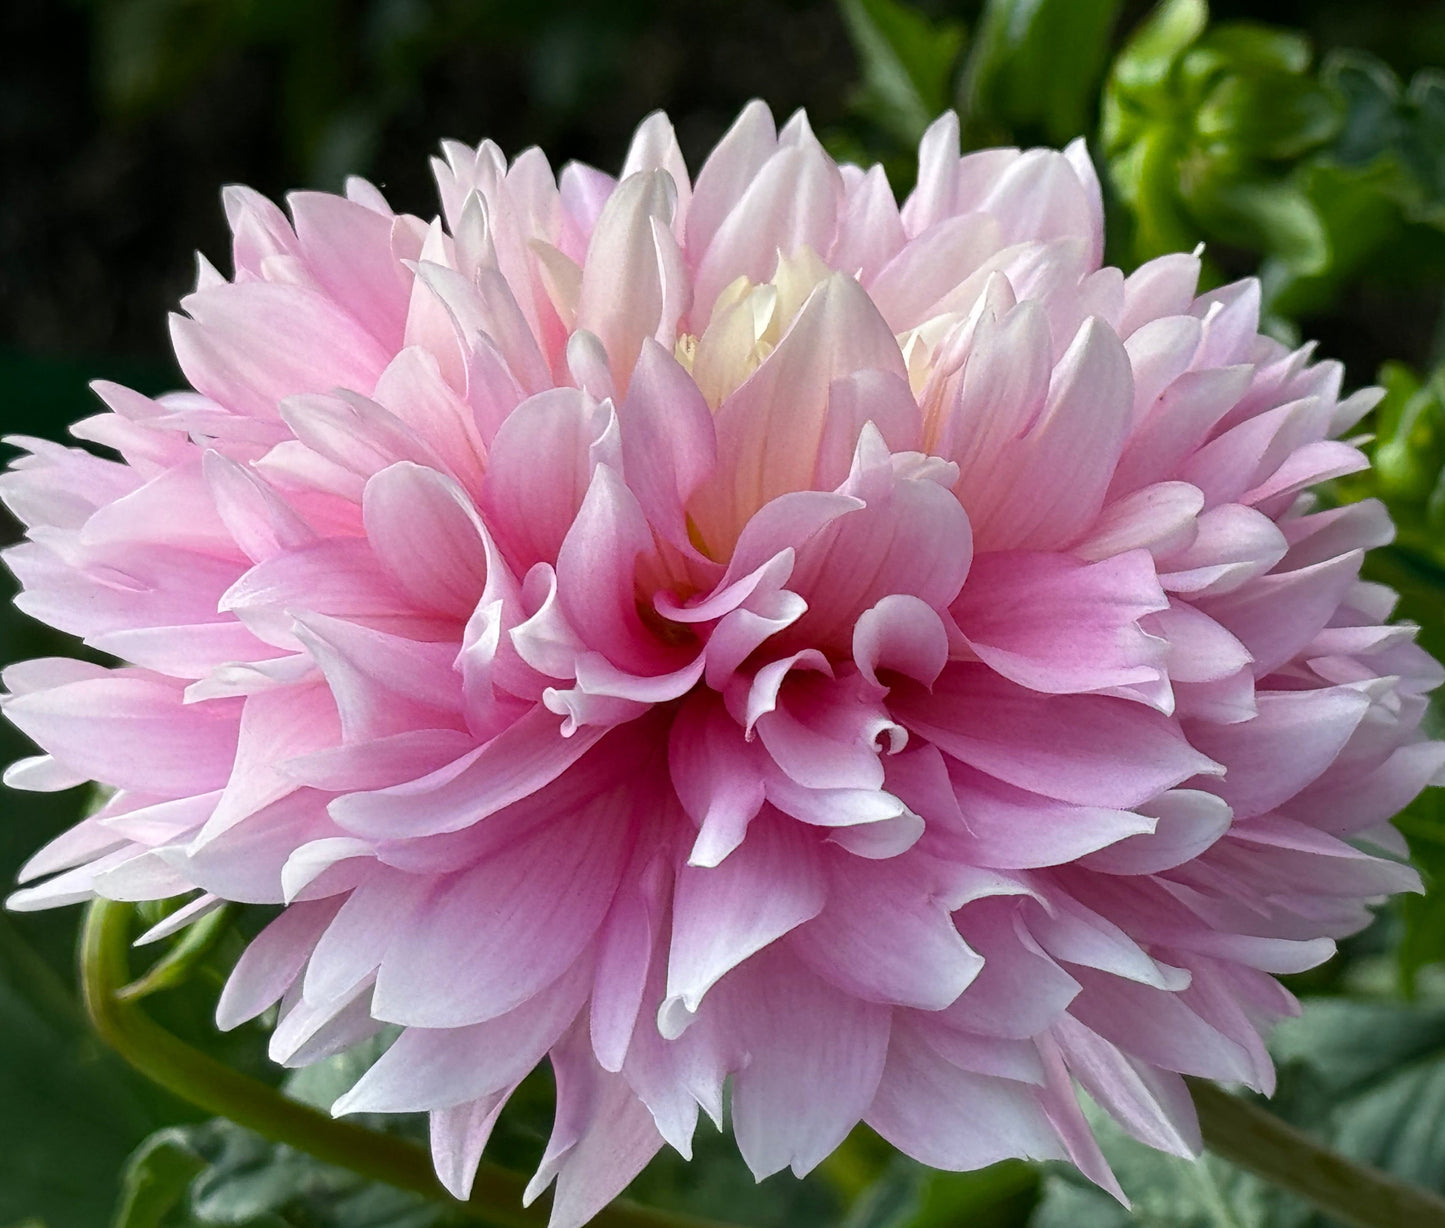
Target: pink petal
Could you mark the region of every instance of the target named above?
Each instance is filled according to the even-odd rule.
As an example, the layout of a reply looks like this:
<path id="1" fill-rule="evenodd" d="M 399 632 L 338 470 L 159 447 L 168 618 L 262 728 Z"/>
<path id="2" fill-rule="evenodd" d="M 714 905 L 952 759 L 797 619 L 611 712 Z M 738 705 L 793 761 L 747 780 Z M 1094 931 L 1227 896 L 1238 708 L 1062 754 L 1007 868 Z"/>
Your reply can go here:
<path id="1" fill-rule="evenodd" d="M 868 1001 L 934 1011 L 947 1006 L 968 989 L 985 962 L 958 933 L 947 907 L 930 892 L 927 867 L 902 857 L 876 863 L 836 854 L 826 859 L 828 901 L 817 917 L 796 929 L 787 940 L 788 948 L 827 981 L 855 997 Z"/>
<path id="2" fill-rule="evenodd" d="M 217 1025 L 223 1030 L 229 1030 L 254 1017 L 276 1002 L 302 972 L 315 940 L 330 922 L 340 905 L 340 900 L 321 900 L 296 904 L 287 908 L 251 942 L 230 974 L 217 1006 Z"/>
<path id="3" fill-rule="evenodd" d="M 585 726 L 569 737 L 563 737 L 556 717 L 540 705 L 491 740 L 448 765 L 414 780 L 374 791 L 344 795 L 331 804 L 337 823 L 359 835 L 413 837 L 460 830 L 531 794 L 557 778 L 584 755 L 607 730 Z"/>
<path id="4" fill-rule="evenodd" d="M 298 393 L 327 392 L 338 386 L 369 394 L 386 363 L 386 355 L 374 338 L 328 297 L 303 287 L 255 281 L 216 287 L 182 300 L 191 318 L 172 316 L 172 337 L 179 363 L 194 388 L 236 412 L 265 419 L 277 417 L 280 400 Z"/>
<path id="5" fill-rule="evenodd" d="M 439 887 L 388 949 L 380 965 L 373 1008 L 378 1017 L 418 1027 L 457 1027 L 493 1019 L 515 1008 L 563 973 L 582 954 L 611 902 L 627 851 L 624 821 L 632 800 L 629 792 L 613 791 L 579 807 L 570 818 L 579 835 L 563 842 L 545 825 Z"/>
<path id="6" fill-rule="evenodd" d="M 331 1109 L 334 1115 L 362 1112 L 404 1112 L 449 1108 L 512 1089 L 531 1070 L 571 1025 L 585 996 L 585 979 L 571 973 L 506 1014 L 472 1026 L 436 1028 L 407 1027 L 387 1051 Z"/>
<path id="7" fill-rule="evenodd" d="M 6 717 L 71 772 L 118 787 L 174 796 L 202 793 L 224 785 L 230 773 L 236 750 L 239 712 L 232 702 L 216 701 L 201 705 L 183 705 L 180 689 L 165 680 L 117 672 L 105 677 L 82 680 L 7 698 L 3 705 Z"/>
<path id="8" fill-rule="evenodd" d="M 607 202 L 592 234 L 583 270 L 575 327 L 595 333 L 606 348 L 616 386 L 625 389 L 643 342 L 657 332 L 664 308 L 664 269 L 651 224 L 655 220 L 669 226 L 678 203 L 676 184 L 663 170 L 640 171 L 624 178 Z"/>
<path id="9" fill-rule="evenodd" d="M 1036 1159 L 1063 1159 L 1064 1149 L 1041 1106 L 1035 1089 L 1024 1083 L 966 1072 L 951 1064 L 908 1029 L 895 1025 L 884 1074 L 876 1097 L 865 1118 L 869 1125 L 900 1150 L 931 1167 L 954 1171 L 973 1170 L 1012 1156 Z"/>
<path id="10" fill-rule="evenodd" d="M 1094 564 L 1082 564 L 1065 555 L 1010 552 L 984 555 L 977 560 L 961 596 L 950 609 L 976 655 L 999 674 L 1034 690 L 1051 693 L 1093 692 L 1158 679 L 1166 648 L 1164 641 L 1145 633 L 1138 620 L 1167 606 L 1151 560 L 1145 551 L 1131 551 Z"/>
<path id="11" fill-rule="evenodd" d="M 726 983 L 728 1013 L 738 1043 L 750 1055 L 747 1064 L 733 1075 L 732 1124 L 739 1149 L 757 1181 L 788 1166 L 800 1178 L 812 1170 L 840 1144 L 872 1103 L 882 1073 L 888 1046 L 890 1014 L 886 1008 L 862 1001 L 816 977 L 786 953 L 770 950 L 759 955 Z"/>
<path id="12" fill-rule="evenodd" d="M 1115 1046 L 1067 1015 L 1052 1030 L 1066 1059 L 1070 1073 L 1077 1077 L 1091 1096 L 1109 1112 L 1133 1137 L 1166 1153 L 1192 1159 L 1203 1149 L 1197 1120 L 1187 1086 L 1177 1075 L 1161 1072 L 1119 1051 Z"/>
<path id="13" fill-rule="evenodd" d="M 889 706 L 900 721 L 957 760 L 1015 786 L 1081 805 L 1128 808 L 1197 774 L 1217 774 L 1223 769 L 1189 746 L 1168 719 L 1128 701 L 1092 696 L 1041 697 L 1003 680 L 977 665 L 954 665 L 945 670 L 931 695 L 897 689 Z"/>
<path id="14" fill-rule="evenodd" d="M 698 1010 L 705 994 L 733 967 L 822 911 L 827 891 L 811 838 L 798 832 L 795 824 L 772 815 L 754 820 L 746 841 L 715 868 L 685 866 L 678 871 L 666 994 L 659 1016 L 659 1027 L 668 1038 L 680 1036 Z"/>

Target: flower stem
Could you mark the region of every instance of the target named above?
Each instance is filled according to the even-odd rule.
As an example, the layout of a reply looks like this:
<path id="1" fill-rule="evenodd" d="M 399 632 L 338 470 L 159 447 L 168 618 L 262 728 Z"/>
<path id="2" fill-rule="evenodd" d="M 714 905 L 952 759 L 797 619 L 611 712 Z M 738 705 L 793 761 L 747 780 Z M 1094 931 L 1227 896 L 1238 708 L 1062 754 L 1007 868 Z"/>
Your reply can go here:
<path id="1" fill-rule="evenodd" d="M 448 1205 L 468 1218 L 508 1228 L 546 1228 L 549 1198 L 524 1209 L 521 1200 L 526 1181 L 521 1175 L 484 1160 L 479 1169 L 470 1201 L 460 1204 L 436 1180 L 427 1151 L 416 1144 L 333 1118 L 209 1057 L 156 1024 L 135 1000 L 118 996 L 131 981 L 129 958 L 133 913 L 131 905 L 96 899 L 88 909 L 82 942 L 81 977 L 87 1011 L 99 1035 L 143 1075 L 195 1106 L 328 1163 Z M 727 1228 L 617 1199 L 592 1220 L 596 1228 Z"/>
<path id="2" fill-rule="evenodd" d="M 1445 1228 L 1445 1198 L 1431 1191 L 1401 1181 L 1377 1169 L 1355 1162 L 1324 1146 L 1260 1106 L 1203 1080 L 1189 1079 L 1206 1146 L 1214 1154 L 1305 1199 L 1337 1220 L 1362 1228 Z"/>

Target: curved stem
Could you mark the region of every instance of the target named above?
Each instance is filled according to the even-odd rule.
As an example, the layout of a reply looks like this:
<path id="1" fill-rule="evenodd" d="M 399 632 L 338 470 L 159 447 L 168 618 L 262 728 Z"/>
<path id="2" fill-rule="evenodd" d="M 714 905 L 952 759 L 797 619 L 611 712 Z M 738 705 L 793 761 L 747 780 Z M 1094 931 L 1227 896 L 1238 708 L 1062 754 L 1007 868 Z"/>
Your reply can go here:
<path id="1" fill-rule="evenodd" d="M 1402 1182 L 1374 1168 L 1353 1161 L 1324 1146 L 1256 1104 L 1229 1093 L 1204 1080 L 1189 1079 L 1206 1146 L 1213 1153 L 1305 1199 L 1334 1218 L 1361 1228 L 1445 1228 L 1445 1198 L 1431 1191 Z"/>
<path id="2" fill-rule="evenodd" d="M 143 1075 L 197 1107 L 328 1163 L 447 1204 L 469 1218 L 509 1228 L 546 1228 L 549 1198 L 527 1209 L 521 1205 L 526 1180 L 519 1174 L 484 1160 L 478 1171 L 470 1201 L 459 1204 L 436 1180 L 428 1153 L 416 1144 L 333 1118 L 207 1056 L 156 1024 L 135 1001 L 117 996 L 131 980 L 129 958 L 133 911 L 130 905 L 97 899 L 89 906 L 82 940 L 81 977 L 87 1011 L 99 1035 Z M 591 1221 L 598 1228 L 729 1228 L 617 1200 Z"/>

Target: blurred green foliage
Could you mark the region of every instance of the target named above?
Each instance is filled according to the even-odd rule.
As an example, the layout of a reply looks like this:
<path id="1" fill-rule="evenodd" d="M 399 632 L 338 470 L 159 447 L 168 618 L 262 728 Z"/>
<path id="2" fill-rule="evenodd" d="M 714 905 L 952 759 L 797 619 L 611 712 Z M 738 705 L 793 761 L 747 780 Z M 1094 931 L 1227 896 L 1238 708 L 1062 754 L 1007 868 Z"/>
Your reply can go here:
<path id="1" fill-rule="evenodd" d="M 214 190 L 228 178 L 276 191 L 300 182 L 332 187 L 349 170 L 372 174 L 407 207 L 423 207 L 421 148 L 443 135 L 545 145 L 550 153 L 615 166 L 633 124 L 651 106 L 668 106 L 690 158 L 705 151 L 748 95 L 764 93 L 781 112 L 805 103 L 835 154 L 883 162 L 900 191 L 912 180 L 913 144 L 938 111 L 957 105 L 968 144 L 1089 141 L 1110 196 L 1110 259 L 1128 268 L 1153 255 L 1205 243 L 1208 279 L 1261 276 L 1272 329 L 1287 339 L 1318 331 L 1358 378 L 1377 371 L 1386 396 L 1361 429 L 1373 435 L 1374 471 L 1340 483 L 1333 498 L 1382 497 L 1400 526 L 1397 543 L 1371 557 L 1368 574 L 1395 587 L 1430 650 L 1445 655 L 1445 77 L 1445 10 L 1403 5 L 1170 0 L 1153 10 L 1121 0 L 648 0 L 73 0 L 62 6 L 27 0 L 0 14 L 0 46 L 36 50 L 0 80 L 0 137 L 17 173 L 0 206 L 0 368 L 11 428 L 51 435 L 91 410 L 82 377 L 107 374 L 152 391 L 166 385 L 158 321 L 189 275 L 180 252 L 220 241 Z M 0 918 L 0 1102 L 22 1108 L 0 1117 L 0 1226 L 39 1228 L 446 1228 L 450 1213 L 193 1113 L 129 1073 L 92 1038 L 69 980 L 73 916 Z M 1136 1204 L 1135 1216 L 1065 1173 L 1010 1163 L 972 1174 L 935 1174 L 901 1158 L 863 1129 L 804 1184 L 782 1176 L 755 1187 L 728 1140 L 704 1128 L 692 1164 L 664 1155 L 633 1185 L 634 1196 L 665 1206 L 757 1224 L 867 1228 L 1110 1228 L 1136 1222 L 1168 1228 L 1326 1228 L 1322 1217 L 1217 1160 L 1193 1167 L 1143 1149 L 1102 1125 L 1107 1150 Z M 1445 805 L 1432 790 L 1397 819 L 1430 890 L 1397 904 L 1313 980 L 1304 1016 L 1274 1038 L 1283 1077 L 1275 1109 L 1355 1156 L 1438 1187 L 1445 1164 Z M 221 1037 L 210 1023 L 220 979 L 263 917 L 244 909 L 219 913 L 158 949 L 138 988 L 157 1019 L 196 1046 L 275 1083 L 260 1025 Z M 75 793 L 13 799 L 14 820 L 0 829 L 0 874 L 9 882 L 25 854 L 76 816 Z M 550 1123 L 551 1084 L 541 1071 L 502 1117 L 493 1151 L 517 1168 L 535 1163 Z M 364 1048 L 287 1079 L 287 1094 L 326 1106 L 376 1054 Z M 5 605 L 0 630 L 9 659 L 75 650 Z M 59 80 L 68 93 L 54 106 L 22 91 Z M 1 728 L 4 759 L 24 753 L 21 738 Z"/>
<path id="2" fill-rule="evenodd" d="M 1012 139 L 1061 145 L 1087 132 L 1092 124 L 1099 85 L 1107 66 L 1112 34 L 1122 6 L 1122 0 L 1006 0 L 987 4 L 958 90 L 958 102 L 971 145 L 997 144 Z"/>
<path id="3" fill-rule="evenodd" d="M 1270 310 L 1283 321 L 1319 312 L 1361 274 L 1395 283 L 1434 283 L 1445 270 L 1445 79 L 1435 70 L 1422 71 L 1405 87 L 1384 64 L 1361 52 L 1335 51 L 1317 68 L 1309 39 L 1298 33 L 1241 21 L 1210 25 L 1205 0 L 1168 0 L 1136 31 L 1114 62 L 1104 96 L 1099 140 L 1113 186 L 1129 212 L 1126 258 L 1133 263 L 1204 241 L 1255 256 Z"/>
<path id="4" fill-rule="evenodd" d="M 852 103 L 857 115 L 873 123 L 903 151 L 915 145 L 933 119 L 950 105 L 953 78 L 966 40 L 963 25 L 955 21 L 935 21 L 898 0 L 840 0 L 840 8 L 859 58 L 861 80 Z"/>

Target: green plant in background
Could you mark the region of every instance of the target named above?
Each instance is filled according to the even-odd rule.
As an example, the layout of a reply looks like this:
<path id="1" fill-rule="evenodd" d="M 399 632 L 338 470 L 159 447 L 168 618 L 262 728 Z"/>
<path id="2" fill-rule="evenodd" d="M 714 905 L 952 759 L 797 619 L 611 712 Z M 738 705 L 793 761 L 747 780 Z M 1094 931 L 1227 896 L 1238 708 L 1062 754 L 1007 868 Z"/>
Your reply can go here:
<path id="1" fill-rule="evenodd" d="M 986 5 L 973 48 L 960 80 L 957 99 L 965 124 L 965 137 L 974 145 L 1007 143 L 1012 140 L 1062 145 L 1092 129 L 1098 91 L 1108 63 L 1111 39 L 1123 0 L 1004 0 Z"/>
<path id="2" fill-rule="evenodd" d="M 1104 95 L 1099 139 L 1111 182 L 1133 218 L 1123 247 L 1134 262 L 1205 241 L 1263 257 L 1259 267 L 1268 306 L 1277 318 L 1290 319 L 1320 311 L 1360 274 L 1404 282 L 1439 276 L 1445 265 L 1445 77 L 1423 71 L 1406 88 L 1385 65 L 1359 52 L 1335 52 L 1317 70 L 1309 40 L 1295 32 L 1240 22 L 1209 26 L 1205 0 L 1168 0 L 1134 33 L 1113 64 Z"/>
<path id="3" fill-rule="evenodd" d="M 1329 260 L 1327 236 L 1289 172 L 1300 159 L 1335 137 L 1344 118 L 1337 98 L 1311 74 L 1309 42 L 1297 34 L 1241 24 L 1207 28 L 1208 10 L 1202 0 L 1169 0 L 1136 32 L 1113 65 L 1105 94 L 1100 139 L 1112 182 L 1134 218 L 1129 253 L 1136 261 L 1193 246 L 1203 234 L 1232 245 L 1270 253 L 1293 270 L 1311 274 L 1321 272 Z"/>
<path id="4" fill-rule="evenodd" d="M 915 146 L 928 124 L 949 105 L 953 80 L 966 39 L 963 24 L 949 20 L 933 20 L 898 0 L 840 0 L 840 9 L 859 58 L 862 79 L 852 101 L 856 112 L 896 143 L 900 156 Z"/>
<path id="5" fill-rule="evenodd" d="M 1091 128 L 1121 0 L 992 0 L 985 7 L 971 43 L 962 22 L 949 15 L 930 15 L 901 0 L 838 0 L 857 57 L 861 80 L 851 104 L 858 130 L 831 132 L 830 147 L 837 156 L 883 160 L 896 187 L 906 189 L 918 140 L 931 120 L 950 106 L 959 109 L 967 142 L 975 146 L 1030 141 L 1062 145 Z"/>
<path id="6" fill-rule="evenodd" d="M 1423 379 L 1403 363 L 1387 362 L 1377 378 L 1385 393 L 1373 416 L 1372 472 L 1366 482 L 1390 507 L 1397 524 L 1400 544 L 1445 563 L 1445 456 L 1445 370 L 1438 370 Z"/>

